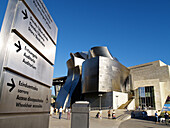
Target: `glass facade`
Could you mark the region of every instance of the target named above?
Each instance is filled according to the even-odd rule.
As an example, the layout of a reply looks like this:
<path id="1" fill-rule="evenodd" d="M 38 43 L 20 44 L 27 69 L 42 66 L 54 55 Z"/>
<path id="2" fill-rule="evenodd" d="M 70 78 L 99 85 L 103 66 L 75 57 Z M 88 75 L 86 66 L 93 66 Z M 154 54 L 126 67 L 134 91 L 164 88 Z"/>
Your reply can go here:
<path id="1" fill-rule="evenodd" d="M 139 87 L 138 90 L 139 106 L 143 109 L 145 108 L 150 109 L 155 109 L 155 104 L 154 91 L 154 87 L 152 86 L 149 86 L 145 87 Z"/>

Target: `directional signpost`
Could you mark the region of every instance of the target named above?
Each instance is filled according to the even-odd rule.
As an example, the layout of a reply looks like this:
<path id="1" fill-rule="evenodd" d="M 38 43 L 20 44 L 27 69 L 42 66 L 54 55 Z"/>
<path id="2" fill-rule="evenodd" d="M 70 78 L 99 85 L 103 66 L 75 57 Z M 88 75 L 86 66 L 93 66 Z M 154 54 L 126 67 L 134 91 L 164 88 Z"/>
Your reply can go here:
<path id="1" fill-rule="evenodd" d="M 52 41 L 45 32 L 44 30 L 38 22 L 28 10 L 22 2 L 19 2 L 17 6 L 18 7 L 16 11 L 16 13 L 13 24 L 12 29 L 15 33 L 21 34 L 26 41 L 31 45 L 46 59 L 51 63 L 54 64 L 55 55 L 55 51 L 56 49 L 54 43 Z M 50 48 L 50 53 L 49 51 Z"/>
<path id="2" fill-rule="evenodd" d="M 53 73 L 53 66 L 51 65 L 42 57 L 32 48 L 14 33 L 11 33 L 9 37 L 8 43 L 9 47 L 7 51 L 8 51 L 8 54 L 6 56 L 6 62 L 4 65 L 5 68 L 9 69 L 14 70 L 23 74 L 42 83 L 48 85 L 46 86 L 51 86 Z"/>
<path id="3" fill-rule="evenodd" d="M 49 122 L 50 101 L 51 97 L 51 92 L 50 88 L 52 84 L 53 71 L 53 67 L 55 59 L 56 46 L 57 36 L 58 29 L 50 15 L 42 0 L 9 0 L 1 31 L 0 38 L 0 128 L 48 128 Z"/>
<path id="4" fill-rule="evenodd" d="M 55 24 L 47 9 L 42 1 L 43 0 L 24 0 L 22 1 L 26 4 L 24 5 L 28 5 L 30 11 L 34 12 L 35 16 L 36 17 L 38 18 L 40 22 L 39 22 L 47 32 L 47 33 L 52 36 L 50 36 L 52 41 L 56 44 L 56 41 L 54 41 L 58 39 L 57 38 L 56 31 L 58 31 L 58 29 Z"/>
<path id="5" fill-rule="evenodd" d="M 7 72 L 4 72 L 4 87 L 2 91 L 2 97 L 1 101 L 2 105 L 0 107 L 0 113 L 14 113 L 23 112 L 49 112 L 50 100 L 50 90 L 44 86 L 36 82 L 34 82 L 30 80 L 23 77 L 18 76 Z M 8 99 L 6 98 L 7 96 L 8 98 Z"/>

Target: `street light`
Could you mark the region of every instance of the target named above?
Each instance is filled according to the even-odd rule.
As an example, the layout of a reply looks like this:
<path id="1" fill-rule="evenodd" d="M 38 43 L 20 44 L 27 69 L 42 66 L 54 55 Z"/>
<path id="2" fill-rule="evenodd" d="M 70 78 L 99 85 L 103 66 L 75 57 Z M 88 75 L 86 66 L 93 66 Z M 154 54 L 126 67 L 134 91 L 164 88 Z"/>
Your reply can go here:
<path id="1" fill-rule="evenodd" d="M 117 109 L 119 107 L 118 102 L 118 96 L 116 96 L 117 102 Z"/>
<path id="2" fill-rule="evenodd" d="M 97 95 L 99 96 L 100 100 L 99 105 L 101 111 L 101 100 L 102 94 Z"/>

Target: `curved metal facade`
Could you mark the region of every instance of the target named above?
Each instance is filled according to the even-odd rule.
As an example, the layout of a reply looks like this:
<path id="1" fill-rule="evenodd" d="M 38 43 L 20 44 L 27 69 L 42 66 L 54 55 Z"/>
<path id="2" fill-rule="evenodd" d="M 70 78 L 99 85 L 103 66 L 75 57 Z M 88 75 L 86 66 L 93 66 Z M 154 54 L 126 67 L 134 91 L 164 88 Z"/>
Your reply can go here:
<path id="1" fill-rule="evenodd" d="M 71 53 L 70 55 L 71 57 L 72 58 L 67 61 L 68 73 L 66 81 L 64 85 L 60 90 L 58 95 L 56 99 L 56 107 L 59 108 L 60 108 L 61 105 L 63 107 L 66 101 L 66 100 L 68 96 L 68 100 L 66 104 L 66 107 L 70 107 L 70 103 L 72 95 L 77 85 L 81 79 L 81 66 L 84 60 L 84 59 L 76 57 L 75 54 Z"/>
<path id="2" fill-rule="evenodd" d="M 100 92 L 104 92 L 117 91 L 124 92 L 125 90 L 125 82 L 129 74 L 129 70 L 119 62 L 118 62 L 116 58 L 112 57 L 112 56 L 106 47 L 95 47 L 90 50 L 90 59 L 86 60 L 83 64 L 82 69 L 82 89 L 83 87 L 82 93 Z"/>
<path id="3" fill-rule="evenodd" d="M 80 79 L 81 81 L 82 87 L 80 90 L 83 94 L 90 93 L 97 93 L 95 94 L 107 92 L 116 91 L 124 92 L 125 90 L 125 83 L 127 78 L 129 74 L 129 70 L 119 62 L 118 61 L 115 57 L 112 57 L 112 56 L 107 48 L 108 47 L 93 47 L 88 53 L 84 52 L 70 53 L 71 59 L 67 60 L 68 74 L 66 81 L 64 85 L 61 89 L 58 95 L 56 101 L 56 105 L 58 109 L 60 106 L 64 106 L 64 105 L 68 96 L 68 100 L 66 106 L 67 108 L 68 106 L 69 108 L 72 95 L 77 85 L 80 84 Z"/>
<path id="4" fill-rule="evenodd" d="M 109 51 L 108 48 L 103 46 L 102 48 L 101 46 L 99 47 L 100 46 L 91 48 L 91 50 L 89 50 L 89 59 L 94 58 L 98 56 L 102 56 L 105 57 L 118 61 L 117 58 L 113 57 Z"/>

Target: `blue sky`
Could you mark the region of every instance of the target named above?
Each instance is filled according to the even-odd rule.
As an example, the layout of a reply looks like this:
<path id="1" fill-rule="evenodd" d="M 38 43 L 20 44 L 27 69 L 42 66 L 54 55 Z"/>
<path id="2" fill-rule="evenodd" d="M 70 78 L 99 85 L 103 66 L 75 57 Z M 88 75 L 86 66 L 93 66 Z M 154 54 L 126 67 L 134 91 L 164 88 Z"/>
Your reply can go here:
<path id="1" fill-rule="evenodd" d="M 127 67 L 145 63 L 154 61 L 161 60 L 170 66 L 170 49 L 169 51 L 170 43 L 170 0 L 44 0 L 44 2 L 59 29 L 58 34 L 57 47 L 56 58 L 54 68 L 54 77 L 58 77 L 67 75 L 67 69 L 66 62 L 70 57 L 70 52 L 86 51 L 95 46 L 107 46 L 113 56 L 115 56 L 121 63 Z M 2 23 L 2 22 L 7 4 L 7 0 L 0 0 L 0 28 Z"/>

